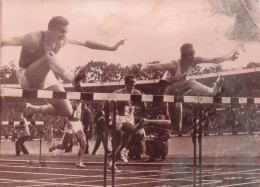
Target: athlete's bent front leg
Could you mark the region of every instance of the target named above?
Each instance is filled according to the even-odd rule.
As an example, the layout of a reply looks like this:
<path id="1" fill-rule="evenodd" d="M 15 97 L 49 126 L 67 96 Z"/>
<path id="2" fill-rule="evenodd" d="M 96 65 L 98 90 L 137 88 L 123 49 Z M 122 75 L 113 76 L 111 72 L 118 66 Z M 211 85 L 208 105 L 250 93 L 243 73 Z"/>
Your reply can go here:
<path id="1" fill-rule="evenodd" d="M 46 61 L 51 70 L 56 74 L 57 74 L 67 79 L 71 82 L 73 82 L 74 76 L 73 74 L 66 69 L 65 70 L 64 66 L 59 63 L 56 57 L 56 54 L 54 52 L 50 51 L 48 51 L 46 55 Z"/>
<path id="2" fill-rule="evenodd" d="M 220 91 L 221 87 L 223 83 L 223 78 L 219 76 L 214 84 L 214 86 L 212 87 L 208 87 L 200 83 L 193 79 L 189 80 L 190 82 L 190 87 L 193 95 L 202 96 L 216 96 Z"/>
<path id="3" fill-rule="evenodd" d="M 28 104 L 26 108 L 29 112 L 30 113 L 40 113 L 48 115 L 57 116 L 68 117 L 72 115 L 73 111 L 72 106 L 69 100 L 63 99 L 47 99 L 47 102 L 50 104 L 37 106 Z M 65 90 L 61 85 L 57 84 L 58 85 L 54 85 L 46 89 L 47 90 L 49 90 L 61 92 L 65 92 Z"/>

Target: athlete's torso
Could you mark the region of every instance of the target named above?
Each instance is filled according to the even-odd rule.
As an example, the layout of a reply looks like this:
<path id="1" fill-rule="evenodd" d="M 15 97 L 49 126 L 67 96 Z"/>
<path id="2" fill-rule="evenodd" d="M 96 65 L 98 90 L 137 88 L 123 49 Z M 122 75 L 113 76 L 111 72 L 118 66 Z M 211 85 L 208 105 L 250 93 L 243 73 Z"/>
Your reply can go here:
<path id="1" fill-rule="evenodd" d="M 68 118 L 69 121 L 80 121 L 81 117 L 82 110 L 81 109 L 81 103 L 79 103 L 78 106 L 72 105 L 73 110 L 73 114 L 69 117 Z"/>
<path id="2" fill-rule="evenodd" d="M 19 63 L 19 67 L 23 68 L 27 68 L 34 62 L 40 58 L 45 55 L 46 51 L 52 51 L 56 53 L 65 45 L 65 42 L 63 43 L 52 41 L 47 41 L 46 38 L 46 32 L 42 31 L 40 31 L 36 32 L 27 34 L 22 38 L 22 42 L 23 44 L 20 56 Z"/>
<path id="3" fill-rule="evenodd" d="M 180 58 L 179 60 L 175 61 L 172 62 L 174 68 L 167 70 L 164 74 L 162 78 L 162 80 L 166 80 L 167 82 L 172 83 L 179 81 L 180 81 L 183 75 L 186 74 L 192 70 L 196 63 L 196 61 L 195 59 L 193 63 L 191 63 L 193 64 L 185 67 L 182 67 L 181 64 L 182 62 Z"/>
<path id="4" fill-rule="evenodd" d="M 134 113 L 135 107 L 133 102 L 129 101 L 128 102 L 126 101 L 118 101 L 117 103 L 118 115 L 121 116 L 130 116 L 134 117 Z M 124 88 L 119 90 L 118 90 L 113 93 L 122 94 L 128 94 L 141 95 L 141 92 L 138 90 L 134 89 L 130 92 L 132 93 L 128 93 L 126 89 Z"/>

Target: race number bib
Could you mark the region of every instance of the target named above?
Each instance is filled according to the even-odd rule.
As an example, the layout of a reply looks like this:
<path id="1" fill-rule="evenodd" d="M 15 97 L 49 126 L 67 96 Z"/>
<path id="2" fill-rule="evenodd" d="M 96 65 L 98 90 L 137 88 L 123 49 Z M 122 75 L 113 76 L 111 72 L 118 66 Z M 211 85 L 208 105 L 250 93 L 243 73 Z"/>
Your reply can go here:
<path id="1" fill-rule="evenodd" d="M 125 115 L 133 115 L 134 111 L 134 106 L 125 106 Z"/>
<path id="2" fill-rule="evenodd" d="M 80 119 L 81 117 L 81 110 L 79 106 L 76 110 L 74 110 L 73 114 L 73 118 Z"/>

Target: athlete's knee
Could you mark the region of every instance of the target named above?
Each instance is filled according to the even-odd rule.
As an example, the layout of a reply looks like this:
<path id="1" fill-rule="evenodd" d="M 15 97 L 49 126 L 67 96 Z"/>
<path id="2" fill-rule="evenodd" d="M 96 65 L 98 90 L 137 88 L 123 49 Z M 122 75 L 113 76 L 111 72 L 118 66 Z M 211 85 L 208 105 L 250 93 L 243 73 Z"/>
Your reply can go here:
<path id="1" fill-rule="evenodd" d="M 67 106 L 63 107 L 59 107 L 55 110 L 57 110 L 57 113 L 59 113 L 59 115 L 63 117 L 67 117 L 72 116 L 73 112 L 73 110 L 72 106 L 68 104 Z"/>
<path id="2" fill-rule="evenodd" d="M 73 114 L 73 109 L 70 107 L 69 107 L 64 111 L 64 115 L 67 117 L 74 115 Z"/>
<path id="3" fill-rule="evenodd" d="M 80 148 L 83 149 L 85 149 L 86 145 L 87 145 L 85 136 L 83 134 L 79 136 L 81 136 L 79 139 Z"/>
<path id="4" fill-rule="evenodd" d="M 122 131 L 126 133 L 130 133 L 134 132 L 135 128 L 135 124 L 134 126 L 133 124 L 128 122 L 126 122 L 122 123 L 122 125 L 121 131 Z"/>
<path id="5" fill-rule="evenodd" d="M 47 52 L 45 56 L 44 55 L 45 60 L 48 65 L 51 65 L 57 62 L 56 54 L 54 52 L 50 51 L 48 52 Z"/>
<path id="6" fill-rule="evenodd" d="M 87 144 L 86 145 L 86 140 L 82 140 L 80 144 L 80 148 L 83 149 L 85 149 Z"/>

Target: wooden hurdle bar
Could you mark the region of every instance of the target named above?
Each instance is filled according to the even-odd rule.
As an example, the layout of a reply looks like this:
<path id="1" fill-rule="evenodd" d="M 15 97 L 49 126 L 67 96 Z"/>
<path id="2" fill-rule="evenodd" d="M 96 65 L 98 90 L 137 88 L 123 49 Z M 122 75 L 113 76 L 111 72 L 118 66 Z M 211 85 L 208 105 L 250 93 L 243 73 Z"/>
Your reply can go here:
<path id="1" fill-rule="evenodd" d="M 242 104 L 260 104 L 260 98 L 246 97 L 217 97 L 195 96 L 184 96 L 162 95 L 137 95 L 125 94 L 103 93 L 72 92 L 58 92 L 46 90 L 27 90 L 7 88 L 3 88 L 1 91 L 1 98 L 4 97 L 33 98 L 63 99 L 69 99 L 91 101 L 106 101 L 105 114 L 106 112 L 106 143 L 105 147 L 107 147 L 107 132 L 109 116 L 110 105 L 110 101 L 123 101 L 146 102 L 164 102 L 169 103 L 174 102 L 193 103 L 197 104 L 196 107 L 196 116 L 193 123 L 194 127 L 194 132 L 192 137 L 194 145 L 194 156 L 193 173 L 194 171 L 193 185 L 196 186 L 197 176 L 196 178 L 197 172 L 196 173 L 197 163 L 197 139 L 197 125 L 199 125 L 198 139 L 199 147 L 199 184 L 201 187 L 202 177 L 202 125 L 200 119 L 201 114 L 202 110 L 202 104 L 229 104 L 233 105 Z M 104 186 L 106 186 L 107 172 L 107 150 L 105 150 L 104 167 Z M 116 185 L 115 184 L 114 175 L 114 170 L 112 169 L 112 186 Z M 114 167 L 114 158 L 111 159 L 113 164 L 112 168 Z M 115 128 L 115 119 L 113 122 L 113 128 Z M 115 110 L 114 110 L 112 115 L 116 115 Z M 113 148 L 113 157 L 115 151 Z M 114 129 L 113 132 L 114 135 Z"/>

